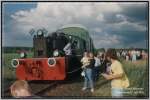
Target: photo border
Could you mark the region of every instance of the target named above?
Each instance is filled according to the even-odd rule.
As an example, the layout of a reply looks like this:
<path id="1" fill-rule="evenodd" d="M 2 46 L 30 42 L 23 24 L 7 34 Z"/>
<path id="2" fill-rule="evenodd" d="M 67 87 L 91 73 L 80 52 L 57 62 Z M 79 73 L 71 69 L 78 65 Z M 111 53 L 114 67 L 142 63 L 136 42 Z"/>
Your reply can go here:
<path id="1" fill-rule="evenodd" d="M 3 82 L 2 84 L 3 80 L 2 82 L 3 78 L 2 80 L 3 75 L 3 71 L 2 71 L 3 69 L 2 64 L 3 66 L 2 60 L 3 56 L 2 58 L 3 52 L 3 47 L 2 49 L 3 43 L 2 45 L 3 40 L 2 42 L 3 26 L 2 27 L 3 23 L 3 4 L 6 3 L 14 3 L 18 2 L 23 3 L 34 2 L 38 3 L 39 2 L 48 2 L 52 3 L 61 2 L 61 3 L 66 2 L 64 3 L 70 2 L 68 3 L 73 2 L 71 3 L 76 2 L 82 3 L 81 2 L 85 3 L 98 2 L 96 3 L 107 2 L 105 3 L 110 2 L 122 2 L 120 3 L 129 2 L 146 2 L 148 6 L 147 8 L 148 10 L 147 9 L 148 13 L 147 11 L 148 23 L 147 27 L 148 29 L 147 28 L 148 33 L 147 31 L 146 34 L 147 37 L 148 35 L 148 39 L 146 36 L 146 45 L 147 48 L 146 48 L 148 51 L 148 63 L 147 61 L 148 67 L 147 65 L 148 71 L 148 82 L 147 80 L 148 84 L 148 96 L 142 97 L 125 97 L 119 98 L 105 97 L 95 96 L 97 97 L 93 96 L 94 97 L 88 96 L 83 97 L 81 96 L 57 96 L 51 97 L 53 96 L 48 97 L 50 96 L 46 96 L 39 98 L 35 98 L 38 99 L 147 99 L 149 98 L 149 5 L 149 1 L 124 1 L 124 0 L 122 1 L 118 0 L 120 1 L 114 0 L 116 1 L 91 1 L 87 0 L 83 1 L 68 1 L 64 0 L 60 1 L 56 1 L 52 0 L 53 1 L 46 1 L 48 0 L 44 1 L 41 0 L 37 1 L 17 1 L 13 0 L 15 1 L 1 1 L 1 98 L 4 99 L 12 99 L 14 98 L 4 97 L 2 96 Z M 15 99 L 17 99 L 16 97 Z"/>

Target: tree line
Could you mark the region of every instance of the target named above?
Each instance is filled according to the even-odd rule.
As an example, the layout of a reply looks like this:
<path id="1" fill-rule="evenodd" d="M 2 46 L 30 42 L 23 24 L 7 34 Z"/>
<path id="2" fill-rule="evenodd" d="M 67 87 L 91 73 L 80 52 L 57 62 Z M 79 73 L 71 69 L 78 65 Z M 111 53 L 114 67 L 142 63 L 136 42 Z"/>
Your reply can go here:
<path id="1" fill-rule="evenodd" d="M 2 53 L 17 53 L 21 51 L 29 52 L 33 52 L 33 47 L 2 47 Z"/>

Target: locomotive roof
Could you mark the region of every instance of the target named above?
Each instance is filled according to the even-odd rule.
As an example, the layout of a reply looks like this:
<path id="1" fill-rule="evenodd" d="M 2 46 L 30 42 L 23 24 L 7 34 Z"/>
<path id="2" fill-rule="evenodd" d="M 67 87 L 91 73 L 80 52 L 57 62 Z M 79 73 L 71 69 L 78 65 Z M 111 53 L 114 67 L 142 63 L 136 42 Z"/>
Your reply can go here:
<path id="1" fill-rule="evenodd" d="M 82 27 L 72 26 L 68 27 L 65 27 L 61 29 L 57 30 L 60 31 L 66 34 L 76 36 L 82 39 L 86 40 L 90 38 L 89 35 L 88 31 Z"/>
<path id="2" fill-rule="evenodd" d="M 87 30 L 89 29 L 84 26 L 80 24 L 68 24 L 63 26 L 59 29 L 61 29 L 71 27 L 77 27 L 82 28 L 86 30 Z"/>

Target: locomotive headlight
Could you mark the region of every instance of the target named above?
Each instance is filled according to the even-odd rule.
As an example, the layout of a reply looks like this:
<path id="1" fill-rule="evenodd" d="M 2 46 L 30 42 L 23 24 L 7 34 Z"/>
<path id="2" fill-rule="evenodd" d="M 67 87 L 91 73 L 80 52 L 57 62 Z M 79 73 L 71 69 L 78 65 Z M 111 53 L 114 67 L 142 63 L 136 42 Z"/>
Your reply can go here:
<path id="1" fill-rule="evenodd" d="M 37 33 L 38 36 L 41 36 L 43 34 L 42 30 L 38 30 Z"/>
<path id="2" fill-rule="evenodd" d="M 23 51 L 21 54 L 20 52 L 20 57 L 23 58 L 25 57 L 25 53 Z"/>
<path id="3" fill-rule="evenodd" d="M 53 53 L 53 57 L 54 55 L 55 57 L 59 55 L 59 51 L 57 50 L 56 49 Z"/>
<path id="4" fill-rule="evenodd" d="M 48 64 L 50 67 L 54 67 L 56 64 L 56 59 L 54 58 L 48 58 L 47 62 L 48 60 Z"/>
<path id="5" fill-rule="evenodd" d="M 19 60 L 17 59 L 13 59 L 11 62 L 12 67 L 17 68 L 19 64 Z"/>

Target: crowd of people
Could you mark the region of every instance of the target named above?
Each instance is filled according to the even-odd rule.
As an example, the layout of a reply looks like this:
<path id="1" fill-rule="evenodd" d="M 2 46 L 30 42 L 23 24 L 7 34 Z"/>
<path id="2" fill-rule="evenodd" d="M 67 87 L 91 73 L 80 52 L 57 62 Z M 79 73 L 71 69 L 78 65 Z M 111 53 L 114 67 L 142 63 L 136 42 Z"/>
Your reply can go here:
<path id="1" fill-rule="evenodd" d="M 98 54 L 94 56 L 94 54 L 90 52 L 85 52 L 83 58 L 81 60 L 82 64 L 82 68 L 83 70 L 81 74 L 84 78 L 84 84 L 82 90 L 83 91 L 87 90 L 88 88 L 93 94 L 94 90 L 94 83 L 100 76 L 98 75 L 102 75 L 106 80 L 111 80 L 111 93 L 113 97 L 119 97 L 123 96 L 123 89 L 128 87 L 129 85 L 129 81 L 124 71 L 121 63 L 119 62 L 116 50 L 114 49 L 108 49 L 106 53 L 98 53 Z"/>
<path id="2" fill-rule="evenodd" d="M 83 91 L 90 89 L 90 90 L 93 94 L 94 90 L 94 83 L 99 79 L 100 75 L 104 77 L 107 80 L 111 80 L 111 93 L 112 97 L 122 97 L 123 95 L 123 90 L 129 86 L 129 81 L 126 74 L 123 69 L 121 62 L 120 63 L 119 58 L 123 58 L 128 61 L 131 60 L 131 61 L 135 61 L 139 59 L 145 59 L 147 58 L 147 54 L 143 49 L 142 51 L 136 50 L 123 50 L 117 51 L 114 49 L 108 49 L 107 52 L 99 52 L 96 54 L 95 55 L 91 52 L 84 52 L 83 58 L 81 59 L 82 67 L 81 65 L 82 71 L 81 75 L 84 77 L 84 82 L 82 90 Z M 12 86 L 10 88 L 12 96 L 17 97 L 15 98 L 24 97 L 34 97 L 34 96 L 31 92 L 30 88 L 26 81 L 20 80 L 19 80 L 12 84 Z"/>
<path id="3" fill-rule="evenodd" d="M 82 67 L 83 71 L 82 71 L 81 75 L 84 76 L 84 85 L 82 89 L 83 91 L 89 88 L 91 92 L 94 92 L 94 83 L 100 76 L 101 75 L 108 80 L 111 80 L 111 92 L 112 96 L 116 97 L 117 96 L 123 96 L 123 90 L 129 86 L 129 81 L 124 71 L 121 63 L 119 59 L 125 59 L 126 61 L 130 61 L 134 62 L 138 60 L 145 59 L 149 58 L 148 57 L 148 55 L 146 51 L 142 50 L 138 50 L 134 49 L 130 50 L 122 50 L 108 49 L 107 52 L 98 52 L 94 57 L 94 54 L 90 52 L 85 52 L 83 57 L 81 60 L 83 66 Z"/>
<path id="4" fill-rule="evenodd" d="M 131 49 L 133 50 L 121 50 L 117 51 L 117 56 L 120 57 L 124 58 L 126 61 L 133 61 L 133 62 L 138 60 L 145 59 L 149 56 L 148 55 L 146 52 L 147 51 L 141 50 Z"/>

